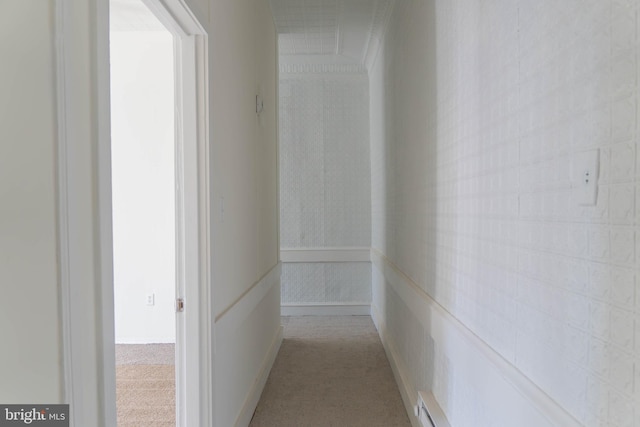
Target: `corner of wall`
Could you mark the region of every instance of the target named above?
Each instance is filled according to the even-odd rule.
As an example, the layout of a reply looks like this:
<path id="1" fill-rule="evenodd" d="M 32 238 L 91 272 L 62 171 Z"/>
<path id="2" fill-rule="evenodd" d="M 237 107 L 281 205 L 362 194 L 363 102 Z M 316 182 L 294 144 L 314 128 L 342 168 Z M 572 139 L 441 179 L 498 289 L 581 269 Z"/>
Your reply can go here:
<path id="1" fill-rule="evenodd" d="M 379 308 L 373 303 L 371 307 L 371 316 L 379 335 L 401 395 L 403 403 L 409 419 L 413 427 L 423 427 L 420 423 L 417 417 L 413 416 L 414 412 L 413 407 L 417 402 L 418 391 L 410 379 L 409 373 L 405 367 L 401 357 L 398 354 L 393 343 L 390 339 L 386 324 Z"/>

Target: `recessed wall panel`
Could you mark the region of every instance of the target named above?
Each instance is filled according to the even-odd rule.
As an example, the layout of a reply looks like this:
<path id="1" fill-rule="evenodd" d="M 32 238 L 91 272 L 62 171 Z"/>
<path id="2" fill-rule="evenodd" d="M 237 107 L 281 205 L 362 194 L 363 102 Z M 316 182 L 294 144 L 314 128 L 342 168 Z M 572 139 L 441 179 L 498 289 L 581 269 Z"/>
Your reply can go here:
<path id="1" fill-rule="evenodd" d="M 369 247 L 371 231 L 369 132 L 369 114 L 368 79 L 364 73 L 348 74 L 308 74 L 296 75 L 282 74 L 280 82 L 280 149 L 281 249 L 305 249 Z M 347 263 L 343 265 L 318 258 L 315 263 L 283 265 L 283 303 L 323 303 L 370 302 L 370 264 Z"/>

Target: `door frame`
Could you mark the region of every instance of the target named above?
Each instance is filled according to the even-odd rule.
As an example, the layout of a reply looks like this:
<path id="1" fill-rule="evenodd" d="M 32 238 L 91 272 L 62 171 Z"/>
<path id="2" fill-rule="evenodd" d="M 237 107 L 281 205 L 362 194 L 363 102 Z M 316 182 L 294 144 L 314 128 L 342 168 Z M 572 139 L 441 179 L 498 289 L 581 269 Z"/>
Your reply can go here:
<path id="1" fill-rule="evenodd" d="M 93 0 L 88 11 L 96 25 L 95 51 L 91 59 L 96 80 L 92 94 L 96 121 L 96 139 L 93 165 L 97 195 L 91 197 L 79 176 L 90 172 L 84 157 L 74 150 L 91 149 L 91 145 L 74 133 L 84 100 L 80 91 L 75 89 L 73 72 L 78 60 L 74 33 L 79 8 L 71 0 L 55 0 L 55 48 L 58 124 L 58 150 L 57 169 L 61 328 L 62 332 L 63 400 L 70 405 L 71 426 L 93 425 L 110 426 L 116 425 L 115 384 L 115 361 L 111 176 L 109 41 L 109 0 Z M 182 391 L 176 402 L 177 426 L 213 426 L 213 343 L 211 277 L 210 166 L 208 112 L 208 44 L 206 31 L 183 0 L 143 0 L 174 35 L 176 98 L 181 107 L 176 121 L 177 169 L 176 183 L 184 185 L 180 195 L 183 215 L 179 221 L 184 264 L 183 274 L 185 309 L 177 318 L 177 334 L 183 333 L 185 345 L 176 360 L 176 370 L 182 384 L 175 388 Z M 76 222 L 88 217 L 94 224 L 92 265 L 87 266 L 87 236 L 80 236 Z M 87 285 L 87 275 L 94 276 L 96 286 L 93 292 Z M 95 210 L 87 209 L 87 203 L 95 205 Z"/>
<path id="2" fill-rule="evenodd" d="M 160 21 L 167 27 L 174 37 L 174 71 L 176 115 L 175 129 L 176 215 L 176 298 L 183 298 L 185 305 L 184 311 L 176 315 L 176 345 L 176 365 L 176 426 L 181 427 L 196 425 L 203 425 L 202 420 L 207 418 L 211 407 L 208 398 L 211 388 L 201 382 L 210 375 L 211 346 L 207 344 L 209 335 L 199 336 L 201 331 L 209 329 L 211 309 L 206 302 L 210 300 L 209 273 L 210 248 L 209 199 L 209 163 L 207 109 L 207 49 L 205 31 L 187 7 L 181 1 L 143 0 L 145 4 Z"/>

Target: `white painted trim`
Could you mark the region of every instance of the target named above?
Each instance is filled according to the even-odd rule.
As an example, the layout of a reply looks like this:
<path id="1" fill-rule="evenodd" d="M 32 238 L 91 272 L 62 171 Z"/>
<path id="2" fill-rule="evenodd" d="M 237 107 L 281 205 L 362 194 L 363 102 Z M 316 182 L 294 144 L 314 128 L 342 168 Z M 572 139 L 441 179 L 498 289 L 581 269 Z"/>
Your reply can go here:
<path id="1" fill-rule="evenodd" d="M 513 393 L 522 397 L 531 413 L 536 413 L 551 426 L 575 427 L 582 426 L 579 422 L 513 365 L 506 360 L 436 302 L 387 258 L 376 250 L 372 248 L 372 262 L 413 314 L 431 334 L 435 342 L 448 348 L 451 354 L 472 352 L 476 355 L 474 367 L 466 366 L 459 366 L 458 375 L 464 375 L 463 371 L 470 369 L 474 371 L 465 373 L 470 377 L 485 384 L 500 377 L 513 389 Z M 378 323 L 382 324 L 380 313 L 373 310 Z M 397 358 L 396 363 L 400 364 L 397 353 L 390 352 L 392 357 Z M 408 391 L 418 393 L 413 388 Z"/>
<path id="2" fill-rule="evenodd" d="M 434 427 L 451 427 L 444 413 L 431 390 L 430 392 L 419 391 L 418 394 L 419 397 L 417 403 L 418 418 L 422 417 L 422 413 L 433 423 Z"/>
<path id="3" fill-rule="evenodd" d="M 336 262 L 371 262 L 371 249 L 367 247 L 339 248 L 328 248 L 284 248 L 280 250 L 280 255 L 282 262 L 297 263 L 313 263 Z"/>
<path id="4" fill-rule="evenodd" d="M 285 316 L 366 316 L 370 315 L 371 309 L 371 305 L 368 303 L 319 303 L 315 304 L 281 304 L 281 315 Z"/>
<path id="5" fill-rule="evenodd" d="M 199 172 L 198 177 L 199 205 L 198 220 L 199 240 L 199 281 L 197 285 L 199 289 L 199 307 L 197 319 L 200 333 L 199 338 L 200 347 L 198 368 L 191 371 L 191 375 L 199 375 L 199 396 L 198 407 L 188 413 L 198 413 L 200 425 L 205 426 L 213 426 L 214 400 L 214 389 L 215 373 L 213 367 L 214 354 L 213 347 L 216 333 L 213 327 L 213 312 L 212 275 L 211 264 L 212 256 L 211 199 L 211 180 L 209 116 L 209 92 L 208 37 L 201 27 L 201 32 L 194 36 L 196 63 L 196 77 L 197 115 L 198 167 Z"/>
<path id="6" fill-rule="evenodd" d="M 144 336 L 139 337 L 135 336 L 133 337 L 129 337 L 123 340 L 119 340 L 114 344 L 119 345 L 136 345 L 159 344 L 176 344 L 176 340 L 172 337 L 166 337 L 168 336 L 157 338 L 157 337 L 152 340 L 154 342 L 150 342 L 149 338 Z"/>
<path id="7" fill-rule="evenodd" d="M 416 388 L 410 380 L 410 377 L 402 359 L 399 355 L 394 345 L 392 340 L 389 340 L 386 325 L 376 306 L 372 304 L 371 309 L 371 316 L 375 326 L 376 326 L 397 384 L 400 391 L 403 402 L 410 421 L 413 427 L 424 427 L 420 423 L 417 417 L 414 416 L 413 406 L 415 402 L 414 396 L 417 396 Z"/>
<path id="8" fill-rule="evenodd" d="M 218 375 L 222 379 L 218 386 L 222 386 L 224 392 L 218 389 L 218 393 L 230 392 L 234 395 L 234 399 L 228 400 L 222 395 L 219 399 L 226 402 L 226 406 L 217 410 L 216 422 L 224 424 L 215 427 L 233 426 L 238 424 L 247 414 L 251 415 L 256 406 L 251 407 L 253 397 L 261 392 L 255 389 L 263 386 L 259 382 L 263 375 L 268 375 L 264 370 L 266 366 L 270 367 L 269 354 L 273 353 L 273 359 L 278 349 L 273 349 L 272 341 L 266 341 L 261 344 L 258 354 L 254 352 L 249 358 L 254 364 L 251 376 L 244 376 L 239 379 L 231 375 L 230 370 L 244 370 L 252 367 L 245 367 L 232 362 L 238 357 L 234 352 L 254 345 L 244 334 L 238 335 L 238 329 L 252 321 L 253 328 L 258 328 L 266 339 L 270 340 L 272 334 L 275 334 L 279 326 L 270 322 L 266 325 L 262 325 L 263 320 L 262 316 L 253 317 L 256 312 L 268 308 L 270 314 L 277 317 L 271 319 L 276 322 L 279 320 L 278 305 L 274 298 L 279 291 L 281 268 L 281 264 L 277 263 L 257 281 L 242 294 L 239 298 L 216 316 L 214 328 L 217 332 L 215 345 L 218 358 L 217 368 L 226 370 Z M 226 381 L 236 381 L 230 388 Z"/>
<path id="9" fill-rule="evenodd" d="M 176 121 L 176 188 L 184 191 L 176 193 L 176 206 L 182 214 L 176 216 L 176 232 L 177 279 L 176 296 L 185 300 L 185 311 L 176 315 L 176 426 L 181 427 L 195 425 L 212 426 L 212 404 L 213 388 L 212 347 L 213 333 L 210 322 L 212 307 L 210 291 L 210 243 L 209 180 L 208 83 L 207 42 L 206 31 L 183 0 L 143 0 L 174 36 L 174 54 L 177 114 Z"/>
<path id="10" fill-rule="evenodd" d="M 235 427 L 241 427 L 248 426 L 259 401 L 263 390 L 267 381 L 270 372 L 278 353 L 283 340 L 283 326 L 280 326 L 277 331 L 272 341 L 270 348 L 263 361 L 260 372 L 247 396 L 240 412 L 234 424 Z"/>
<path id="11" fill-rule="evenodd" d="M 71 338 L 71 306 L 73 308 L 70 278 L 69 206 L 68 193 L 68 180 L 67 176 L 68 168 L 67 125 L 69 127 L 67 111 L 68 94 L 66 79 L 66 66 L 69 60 L 66 55 L 67 35 L 65 25 L 68 13 L 64 0 L 55 0 L 55 36 L 54 40 L 56 75 L 56 104 L 58 133 L 57 148 L 57 166 L 58 222 L 58 244 L 61 322 L 63 349 L 64 401 L 73 405 L 71 411 L 75 411 L 74 382 L 73 359 L 78 356 L 74 353 Z M 76 416 L 71 416 L 72 421 Z"/>
<path id="12" fill-rule="evenodd" d="M 279 71 L 282 76 L 293 75 L 306 75 L 313 74 L 318 75 L 335 74 L 358 75 L 367 75 L 367 70 L 365 66 L 359 63 L 352 64 L 344 63 L 281 63 L 279 66 Z"/>
<path id="13" fill-rule="evenodd" d="M 185 312 L 175 314 L 175 331 L 176 335 L 175 358 L 175 414 L 177 427 L 185 427 L 187 420 L 187 394 L 189 380 L 186 373 L 190 355 L 187 347 L 198 334 L 198 325 L 193 329 L 187 327 L 187 314 L 191 313 L 186 285 L 191 281 L 198 283 L 197 266 L 199 262 L 197 250 L 193 251 L 193 243 L 192 228 L 187 225 L 197 223 L 197 207 L 194 207 L 188 202 L 198 197 L 193 187 L 197 187 L 197 171 L 190 170 L 189 166 L 194 164 L 190 154 L 195 150 L 189 142 L 194 132 L 190 123 L 183 123 L 192 113 L 191 97 L 185 91 L 189 92 L 191 87 L 183 81 L 193 75 L 188 67 L 195 58 L 184 55 L 189 49 L 184 40 L 187 36 L 181 30 L 176 30 L 177 24 L 169 17 L 163 22 L 166 27 L 170 28 L 173 36 L 174 94 L 175 121 L 174 132 L 175 218 L 175 298 L 182 298 L 185 303 Z M 157 17 L 167 9 L 156 4 L 155 0 L 148 0 L 144 4 L 157 6 L 150 8 Z M 196 274 L 194 275 L 194 261 Z"/>
<path id="14" fill-rule="evenodd" d="M 193 20 L 197 21 L 189 11 L 187 6 L 173 0 L 141 0 L 144 4 L 163 25 L 173 33 L 176 38 L 189 36 L 193 31 Z"/>
<path id="15" fill-rule="evenodd" d="M 385 37 L 392 14 L 393 15 L 396 3 L 396 0 L 387 1 L 382 8 L 376 8 L 374 19 L 362 62 L 366 67 L 370 71 L 375 63 L 380 50 L 384 42 Z"/>
<path id="16" fill-rule="evenodd" d="M 102 400 L 102 414 L 105 426 L 114 426 L 117 422 L 115 386 L 115 340 L 113 258 L 112 201 L 111 148 L 110 53 L 109 14 L 110 6 L 108 0 L 96 0 L 96 54 L 97 110 L 97 157 L 96 164 L 98 176 L 97 191 L 98 241 L 99 259 L 97 267 L 99 278 L 99 303 L 95 303 L 100 316 L 95 329 L 102 328 L 97 331 L 102 341 L 97 357 L 101 376 L 100 380 L 102 387 L 100 395 Z M 90 422 L 91 413 L 87 413 L 85 421 Z"/>
<path id="17" fill-rule="evenodd" d="M 344 39 L 343 41 L 344 36 L 342 35 L 341 26 L 343 25 L 344 7 L 344 3 L 340 1 L 337 5 L 338 9 L 337 15 L 336 30 L 336 44 L 334 54 L 337 56 L 341 56 L 343 51 Z"/>
<path id="18" fill-rule="evenodd" d="M 64 0 L 55 0 L 55 37 L 56 104 L 58 132 L 56 167 L 57 172 L 58 242 L 63 374 L 63 400 L 70 405 L 70 426 L 94 425 L 99 426 L 115 426 L 115 377 L 110 374 L 115 368 L 115 349 L 113 327 L 113 301 L 111 243 L 111 202 L 104 192 L 95 198 L 96 188 L 105 188 L 110 196 L 109 101 L 108 18 L 108 4 L 106 0 L 95 0 L 81 4 Z M 96 30 L 96 38 L 87 41 L 90 57 L 78 44 L 75 27 L 85 25 Z M 87 63 L 95 74 L 97 84 L 89 86 L 85 80 Z M 89 24 L 73 20 L 76 15 L 85 17 Z M 114 389 L 113 395 L 103 391 Z"/>
<path id="19" fill-rule="evenodd" d="M 373 18 L 369 27 L 368 35 L 365 43 L 362 55 L 360 62 L 367 67 L 367 61 L 366 61 L 370 48 L 371 42 L 374 37 L 374 30 L 380 8 L 385 6 L 387 2 L 376 2 L 374 6 Z"/>
<path id="20" fill-rule="evenodd" d="M 76 207 L 78 200 L 86 202 L 81 179 L 75 179 L 75 170 L 81 165 L 87 167 L 85 159 L 77 156 L 65 145 L 64 130 L 74 129 L 75 111 L 73 107 L 69 115 L 69 100 L 74 101 L 74 85 L 69 72 L 76 65 L 63 49 L 78 43 L 64 27 L 73 23 L 71 10 L 76 8 L 75 3 L 64 0 L 57 0 L 56 24 L 58 95 L 67 101 L 58 120 L 62 125 L 58 167 L 59 171 L 60 253 L 65 255 L 69 241 L 68 260 L 61 259 L 61 264 L 69 266 L 68 278 L 61 266 L 61 303 L 63 314 L 65 400 L 71 404 L 71 425 L 81 426 L 85 425 L 112 426 L 116 424 L 115 387 L 115 354 L 113 298 L 111 198 L 109 43 L 109 0 L 91 0 L 87 17 L 96 29 L 95 49 L 91 49 L 96 81 L 95 98 L 97 125 L 97 150 L 95 154 L 97 173 L 97 210 L 93 213 L 96 222 L 95 279 L 99 287 L 93 296 L 82 278 L 82 262 L 88 249 L 74 241 L 74 230 L 68 227 L 76 216 L 87 214 Z M 184 47 L 196 64 L 182 71 L 193 73 L 190 79 L 192 97 L 187 101 L 197 104 L 190 107 L 192 121 L 184 125 L 191 127 L 188 140 L 191 144 L 189 169 L 193 172 L 192 181 L 197 188 L 192 195 L 197 198 L 197 206 L 188 213 L 198 231 L 191 230 L 187 246 L 192 263 L 189 267 L 186 293 L 194 303 L 185 314 L 187 328 L 196 350 L 185 362 L 187 399 L 186 416 L 180 423 L 186 425 L 212 426 L 213 376 L 211 309 L 210 283 L 209 164 L 207 34 L 183 0 L 152 0 L 148 4 L 155 4 L 179 23 L 169 27 L 184 41 Z M 92 142 L 67 135 L 71 147 L 88 145 Z M 65 212 L 65 206 L 69 206 L 72 212 Z M 94 331 L 92 322 L 98 322 Z M 95 298 L 96 306 L 89 300 Z M 68 69 L 59 64 L 69 65 Z"/>
<path id="21" fill-rule="evenodd" d="M 280 62 L 281 60 L 279 50 L 278 36 L 276 31 L 276 41 L 275 46 L 276 50 L 275 57 L 276 58 L 275 79 L 273 83 L 275 86 L 275 108 L 276 156 L 276 177 L 277 181 L 276 190 L 277 203 L 276 208 L 277 248 L 281 248 L 281 202 L 280 179 L 281 164 L 280 159 L 280 86 Z M 274 15 L 272 13 L 274 29 L 276 27 Z M 280 255 L 280 251 L 278 251 L 278 262 L 281 262 Z M 268 3 L 271 10 L 271 2 Z"/>
<path id="22" fill-rule="evenodd" d="M 246 318 L 247 314 L 252 312 L 263 299 L 275 284 L 279 283 L 281 271 L 281 264 L 277 263 L 264 275 L 246 291 L 233 303 L 219 314 L 215 318 L 216 327 L 225 330 L 228 328 L 234 329 L 234 325 L 240 324 Z"/>

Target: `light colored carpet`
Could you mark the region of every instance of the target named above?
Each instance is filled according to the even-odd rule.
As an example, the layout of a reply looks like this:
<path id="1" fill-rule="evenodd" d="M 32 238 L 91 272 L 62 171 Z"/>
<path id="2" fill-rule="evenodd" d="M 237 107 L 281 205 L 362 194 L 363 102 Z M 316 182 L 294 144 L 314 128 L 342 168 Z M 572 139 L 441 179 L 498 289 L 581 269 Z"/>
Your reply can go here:
<path id="1" fill-rule="evenodd" d="M 175 365 L 175 344 L 170 343 L 168 344 L 116 344 L 116 365 L 130 365 L 134 364 L 151 365 Z"/>
<path id="2" fill-rule="evenodd" d="M 283 317 L 285 338 L 271 372 L 250 426 L 259 427 L 411 427 L 382 344 L 369 316 L 342 316 L 338 317 Z"/>
<path id="3" fill-rule="evenodd" d="M 175 427 L 175 367 L 173 363 L 173 344 L 152 344 L 148 345 L 116 345 L 116 386 L 117 426 L 122 427 Z"/>

